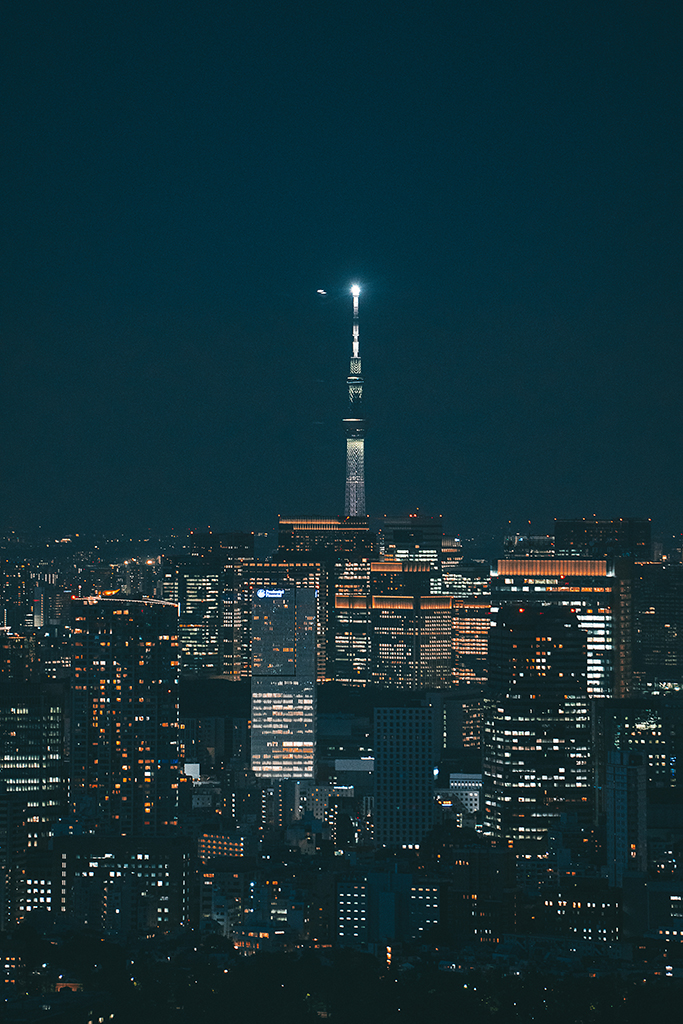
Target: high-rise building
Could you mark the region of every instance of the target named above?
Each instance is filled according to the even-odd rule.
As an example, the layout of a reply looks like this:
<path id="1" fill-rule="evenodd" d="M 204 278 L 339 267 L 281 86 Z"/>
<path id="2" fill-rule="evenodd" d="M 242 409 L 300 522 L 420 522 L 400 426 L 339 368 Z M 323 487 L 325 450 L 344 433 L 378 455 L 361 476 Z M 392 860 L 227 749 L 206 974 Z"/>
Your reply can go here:
<path id="1" fill-rule="evenodd" d="M 496 618 L 489 633 L 489 696 L 484 704 L 482 747 L 484 812 L 487 828 L 492 835 L 510 840 L 541 839 L 562 813 L 577 813 L 583 822 L 590 823 L 591 780 L 589 770 L 590 724 L 586 678 L 586 636 L 570 609 L 526 606 L 507 610 Z"/>
<path id="2" fill-rule="evenodd" d="M 179 637 L 183 672 L 219 674 L 222 666 L 220 660 L 221 592 L 221 574 L 219 568 L 199 564 L 179 565 L 178 575 L 180 618 L 179 627 Z"/>
<path id="3" fill-rule="evenodd" d="M 193 532 L 190 536 L 190 548 L 192 557 L 212 558 L 221 564 L 235 559 L 254 558 L 254 534 L 242 532 L 204 533 Z"/>
<path id="4" fill-rule="evenodd" d="M 371 628 L 371 675 L 373 685 L 404 688 L 444 688 L 452 685 L 452 599 L 449 595 L 431 594 L 431 579 L 437 572 L 430 560 L 422 561 L 384 561 L 371 564 L 370 624 Z"/>
<path id="5" fill-rule="evenodd" d="M 324 566 L 325 584 L 323 595 L 327 605 L 321 609 L 321 626 L 324 630 L 325 642 L 326 677 L 351 685 L 367 685 L 369 676 L 370 640 L 368 602 L 371 561 L 377 557 L 377 537 L 369 529 L 367 520 L 349 517 L 301 517 L 279 519 L 277 559 L 291 565 L 315 561 Z"/>
<path id="6" fill-rule="evenodd" d="M 244 561 L 253 561 L 254 536 L 246 533 L 193 533 L 190 538 L 190 554 L 179 562 L 173 575 L 164 573 L 162 581 L 163 596 L 178 601 L 180 609 L 180 638 L 182 673 L 238 676 L 241 670 L 242 646 L 242 611 L 239 591 L 240 567 Z"/>
<path id="7" fill-rule="evenodd" d="M 302 589 L 309 590 L 314 594 L 315 604 L 315 679 L 321 683 L 329 677 L 329 663 L 327 639 L 328 588 L 329 576 L 326 565 L 312 560 L 291 562 L 275 561 L 245 561 L 239 564 L 235 577 L 239 584 L 239 596 L 242 620 L 240 634 L 241 656 L 241 677 L 248 682 L 252 677 L 252 610 L 259 591 Z"/>
<path id="8" fill-rule="evenodd" d="M 622 578 L 609 568 L 606 559 L 555 558 L 551 559 L 500 559 L 491 579 L 492 622 L 500 611 L 508 608 L 553 606 L 574 611 L 580 627 L 587 634 L 587 684 L 589 697 L 605 697 L 627 693 L 630 681 L 626 678 L 630 664 L 630 616 L 624 613 L 623 605 L 630 605 L 630 585 L 627 593 Z"/>
<path id="9" fill-rule="evenodd" d="M 592 743 L 595 765 L 595 778 L 599 812 L 605 811 L 602 798 L 610 753 L 614 751 L 633 753 L 642 756 L 648 785 L 659 790 L 681 790 L 683 786 L 683 698 L 679 695 L 652 695 L 593 702 L 591 706 L 592 722 Z"/>
<path id="10" fill-rule="evenodd" d="M 56 820 L 65 813 L 63 751 L 64 692 L 60 684 L 43 681 L 37 677 L 34 638 L 16 634 L 7 628 L 0 628 L 0 931 L 13 928 L 22 915 L 23 897 L 26 891 L 27 863 L 41 858 L 48 845 L 51 828 Z"/>
<path id="11" fill-rule="evenodd" d="M 490 596 L 466 599 L 452 599 L 453 640 L 453 685 L 461 689 L 466 688 L 482 689 L 487 679 L 488 637 L 490 625 Z"/>
<path id="12" fill-rule="evenodd" d="M 51 824 L 64 813 L 63 725 L 64 711 L 64 691 L 61 684 L 37 678 L 33 638 L 16 634 L 3 627 L 0 631 L 0 797 L 8 797 L 20 802 L 25 810 L 26 843 L 29 849 L 42 846 L 47 839 Z"/>
<path id="13" fill-rule="evenodd" d="M 632 585 L 633 591 L 633 691 L 643 693 L 650 691 L 683 691 L 683 565 L 664 562 L 636 564 L 633 569 Z"/>
<path id="14" fill-rule="evenodd" d="M 643 561 L 649 559 L 651 546 L 651 521 L 647 519 L 627 518 L 611 520 L 594 519 L 555 520 L 555 555 L 559 558 L 569 558 L 600 559 L 629 558 Z"/>
<path id="15" fill-rule="evenodd" d="M 336 562 L 334 568 L 334 607 L 331 611 L 333 642 L 333 678 L 342 684 L 363 687 L 371 683 L 371 559 L 363 558 Z"/>
<path id="16" fill-rule="evenodd" d="M 162 836 L 174 833 L 177 822 L 179 765 L 178 744 L 178 682 L 179 662 L 177 605 L 162 601 L 93 597 L 73 600 L 73 677 L 71 715 L 71 745 L 70 800 L 75 813 L 105 832 L 130 836 Z"/>
<path id="17" fill-rule="evenodd" d="M 366 423 L 364 416 L 362 371 L 359 350 L 359 300 L 360 288 L 355 284 L 352 289 L 353 303 L 353 335 L 349 374 L 347 378 L 348 400 L 347 414 L 343 421 L 347 440 L 346 454 L 345 516 L 365 516 L 364 444 Z"/>
<path id="18" fill-rule="evenodd" d="M 435 567 L 439 565 L 442 554 L 444 537 L 443 532 L 443 522 L 441 516 L 432 517 L 415 513 L 404 517 L 385 516 L 380 525 L 381 549 L 386 560 L 428 562 Z"/>
<path id="19" fill-rule="evenodd" d="M 453 687 L 460 691 L 459 695 L 462 701 L 462 738 L 465 747 L 476 747 L 480 746 L 482 711 L 482 697 L 488 674 L 488 634 L 491 623 L 491 599 L 490 570 L 487 562 L 462 563 L 445 568 L 442 559 L 442 593 L 453 594 L 452 607 Z"/>
<path id="20" fill-rule="evenodd" d="M 452 684 L 452 598 L 443 595 L 425 596 L 378 595 L 372 597 L 371 615 L 372 683 L 377 686 L 416 689 L 449 688 Z"/>
<path id="21" fill-rule="evenodd" d="M 421 707 L 376 708 L 374 714 L 375 750 L 375 794 L 374 823 L 376 844 L 384 846 L 418 847 L 426 833 L 432 828 L 434 819 L 434 765 L 441 738 L 439 731 L 435 727 L 434 709 L 428 706 Z"/>
<path id="22" fill-rule="evenodd" d="M 367 520 L 350 517 L 310 517 L 280 517 L 278 527 L 278 542 L 277 559 L 286 562 L 309 561 L 314 560 L 330 563 L 345 559 L 358 559 L 375 557 L 377 552 L 377 540 L 375 534 L 370 531 Z"/>
<path id="23" fill-rule="evenodd" d="M 19 915 L 20 897 L 23 887 L 27 854 L 26 831 L 26 806 L 21 794 L 0 794 L 0 932 L 9 931 L 15 927 Z"/>
<path id="24" fill-rule="evenodd" d="M 33 626 L 33 583 L 31 577 L 31 570 L 28 564 L 6 559 L 0 565 L 0 626 L 8 626 L 15 629 Z"/>
<path id="25" fill-rule="evenodd" d="M 625 872 L 645 872 L 647 868 L 647 818 L 646 795 L 646 770 L 642 755 L 619 750 L 611 750 L 608 755 L 604 791 L 606 819 L 606 857 L 610 886 L 621 887 Z"/>
<path id="26" fill-rule="evenodd" d="M 316 591 L 310 587 L 273 587 L 261 586 L 253 592 L 251 611 L 252 698 L 251 755 L 252 769 L 257 776 L 275 779 L 312 778 L 315 774 L 316 676 Z"/>

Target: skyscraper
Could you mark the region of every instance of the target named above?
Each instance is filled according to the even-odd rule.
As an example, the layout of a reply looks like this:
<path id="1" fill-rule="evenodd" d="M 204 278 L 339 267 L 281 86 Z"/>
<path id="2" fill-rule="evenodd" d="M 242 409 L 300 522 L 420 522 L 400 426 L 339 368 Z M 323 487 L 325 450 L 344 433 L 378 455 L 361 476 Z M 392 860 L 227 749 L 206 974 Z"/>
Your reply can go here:
<path id="1" fill-rule="evenodd" d="M 370 589 L 370 563 L 378 554 L 377 536 L 370 531 L 367 520 L 350 517 L 301 517 L 297 518 L 280 518 L 277 558 L 289 564 L 318 560 L 325 569 L 326 585 L 320 596 L 328 599 L 319 627 L 325 630 L 326 662 L 326 677 L 354 685 L 366 685 L 369 677 L 370 641 L 368 604 Z"/>
<path id="2" fill-rule="evenodd" d="M 542 838 L 563 812 L 576 812 L 582 822 L 590 822 L 590 787 L 589 768 L 590 725 L 586 679 L 586 634 L 579 627 L 577 615 L 563 608 L 528 607 L 509 609 L 497 617 L 489 633 L 489 684 L 491 696 L 485 701 L 483 727 L 483 792 L 487 827 L 492 835 L 513 840 Z"/>
<path id="3" fill-rule="evenodd" d="M 352 351 L 349 374 L 347 379 L 348 395 L 348 406 L 347 415 L 343 421 L 347 439 L 346 456 L 345 516 L 365 516 L 364 446 L 365 430 L 365 420 L 363 414 L 363 379 L 361 373 L 361 361 L 359 351 L 359 300 L 360 288 L 355 284 L 352 288 L 353 304 L 353 330 Z"/>
<path id="4" fill-rule="evenodd" d="M 628 669 L 631 640 L 628 611 L 628 592 L 624 588 L 624 581 L 609 568 L 606 559 L 552 558 L 500 559 L 491 578 L 492 620 L 499 612 L 519 607 L 534 608 L 545 606 L 563 607 L 575 611 L 580 628 L 587 634 L 587 685 L 589 697 L 607 697 L 628 692 Z"/>
<path id="5" fill-rule="evenodd" d="M 63 718 L 63 692 L 60 684 L 37 679 L 34 638 L 13 633 L 8 627 L 0 627 L 0 931 L 11 928 L 17 923 L 27 878 L 27 864 L 31 856 L 38 857 L 47 849 L 51 827 L 64 812 L 64 770 L 62 766 Z"/>
<path id="6" fill-rule="evenodd" d="M 102 831 L 130 836 L 160 836 L 174 833 L 177 822 L 179 762 L 178 757 L 178 609 L 176 604 L 151 599 L 141 600 L 92 597 L 73 600 L 73 678 L 71 720 L 71 760 L 70 795 L 72 808 Z"/>
<path id="7" fill-rule="evenodd" d="M 611 886 L 622 886 L 624 872 L 636 871 L 641 872 L 647 871 L 647 822 L 646 771 L 643 755 L 621 750 L 611 750 L 608 755 L 604 793 L 606 816 L 606 858 Z"/>
<path id="8" fill-rule="evenodd" d="M 315 773 L 316 661 L 316 591 L 310 587 L 260 587 L 253 593 L 251 614 L 252 626 L 251 648 L 252 662 L 252 730 L 251 734 L 252 768 L 256 775 L 272 779 L 313 778 Z"/>
<path id="9" fill-rule="evenodd" d="M 432 707 L 376 708 L 374 714 L 375 746 L 375 839 L 378 845 L 411 847 L 419 845 L 425 834 L 433 827 L 434 813 L 433 771 L 437 746 L 437 737 L 434 726 L 434 712 Z"/>
<path id="10" fill-rule="evenodd" d="M 371 677 L 374 685 L 411 688 L 443 688 L 452 685 L 452 597 L 430 593 L 435 572 L 431 561 L 377 561 L 371 564 Z"/>
<path id="11" fill-rule="evenodd" d="M 683 565 L 665 562 L 635 563 L 633 575 L 633 692 L 645 694 L 649 691 L 683 691 Z"/>
<path id="12" fill-rule="evenodd" d="M 202 564 L 179 565 L 178 580 L 180 614 L 179 637 L 183 668 L 183 672 L 197 673 L 206 672 L 220 673 L 222 669 L 220 656 L 221 594 L 221 571 L 217 565 L 212 568 Z"/>
<path id="13" fill-rule="evenodd" d="M 384 558 L 398 561 L 423 562 L 431 563 L 434 567 L 438 566 L 441 558 L 443 542 L 443 522 L 441 516 L 428 516 L 415 513 L 400 517 L 384 517 L 380 527 L 382 553 Z"/>
<path id="14" fill-rule="evenodd" d="M 615 520 L 581 519 L 567 520 L 555 519 L 555 555 L 559 558 L 612 559 L 622 557 L 646 560 L 650 557 L 651 541 L 651 523 L 649 519 L 624 518 Z"/>

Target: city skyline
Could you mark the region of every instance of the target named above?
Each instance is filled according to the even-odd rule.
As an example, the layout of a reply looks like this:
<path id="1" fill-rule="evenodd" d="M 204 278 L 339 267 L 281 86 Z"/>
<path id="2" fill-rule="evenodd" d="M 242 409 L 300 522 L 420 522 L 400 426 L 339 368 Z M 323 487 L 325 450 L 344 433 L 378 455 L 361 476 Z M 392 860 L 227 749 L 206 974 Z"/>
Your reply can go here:
<path id="1" fill-rule="evenodd" d="M 163 532 L 201 526 L 264 530 L 280 515 L 339 515 L 343 509 L 345 378 L 348 365 L 348 295 L 352 283 L 362 287 L 364 396 L 369 427 L 364 469 L 369 514 L 442 513 L 450 529 L 466 535 L 523 528 L 547 532 L 554 516 L 651 516 L 662 533 L 681 531 L 680 299 L 680 16 L 670 5 L 575 4 L 555 9 L 536 2 L 502 10 L 482 5 L 426 5 L 417 25 L 410 5 L 367 5 L 361 17 L 304 3 L 291 11 L 270 3 L 230 12 L 209 1 L 190 19 L 185 6 L 96 8 L 77 0 L 65 10 L 15 7 L 4 13 L 5 136 L 12 141 L 2 171 L 6 268 L 0 287 L 4 314 L 0 530 Z"/>

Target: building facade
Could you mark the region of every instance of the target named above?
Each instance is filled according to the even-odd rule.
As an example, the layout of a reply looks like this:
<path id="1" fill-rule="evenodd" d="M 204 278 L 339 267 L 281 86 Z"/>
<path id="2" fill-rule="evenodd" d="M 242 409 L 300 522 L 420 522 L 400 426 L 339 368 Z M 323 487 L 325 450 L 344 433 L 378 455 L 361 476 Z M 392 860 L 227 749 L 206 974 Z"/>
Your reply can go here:
<path id="1" fill-rule="evenodd" d="M 376 708 L 374 714 L 375 744 L 375 807 L 374 811 L 375 841 L 380 846 L 418 847 L 426 833 L 434 826 L 434 763 L 440 738 L 435 729 L 434 712 L 431 707 L 404 707 L 400 708 Z"/>
<path id="2" fill-rule="evenodd" d="M 73 673 L 70 745 L 70 800 L 72 812 L 100 831 L 127 836 L 161 836 L 175 833 L 177 826 L 179 764 L 178 741 L 178 688 L 179 654 L 177 605 L 162 601 L 90 597 L 73 600 Z"/>
<path id="3" fill-rule="evenodd" d="M 253 592 L 251 614 L 252 695 L 251 767 L 257 776 L 275 779 L 313 778 L 315 774 L 316 676 L 316 591 L 310 587 L 259 587 Z"/>
<path id="4" fill-rule="evenodd" d="M 587 638 L 587 684 L 589 697 L 607 697 L 628 692 L 629 681 L 623 677 L 629 670 L 630 628 L 624 624 L 631 621 L 629 616 L 622 614 L 622 603 L 630 601 L 630 593 L 604 559 L 532 559 L 500 559 L 491 581 L 492 623 L 502 608 L 553 606 L 573 611 Z"/>
<path id="5" fill-rule="evenodd" d="M 514 608 L 499 616 L 489 635 L 489 695 L 484 704 L 482 745 L 483 767 L 483 800 L 486 830 L 493 836 L 513 841 L 543 838 L 562 813 L 576 813 L 583 822 L 590 823 L 592 786 L 589 768 L 590 723 L 586 678 L 586 636 L 577 623 L 577 616 L 562 608 Z"/>

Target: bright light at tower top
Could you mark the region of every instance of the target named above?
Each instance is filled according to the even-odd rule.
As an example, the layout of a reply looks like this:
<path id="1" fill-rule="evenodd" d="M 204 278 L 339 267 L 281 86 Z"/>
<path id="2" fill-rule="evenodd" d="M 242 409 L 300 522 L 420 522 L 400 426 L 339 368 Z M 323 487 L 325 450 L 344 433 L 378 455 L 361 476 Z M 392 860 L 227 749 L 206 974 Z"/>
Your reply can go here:
<path id="1" fill-rule="evenodd" d="M 357 298 L 359 296 L 360 292 L 360 286 L 356 284 L 354 284 L 351 288 L 351 292 L 353 296 Z"/>

